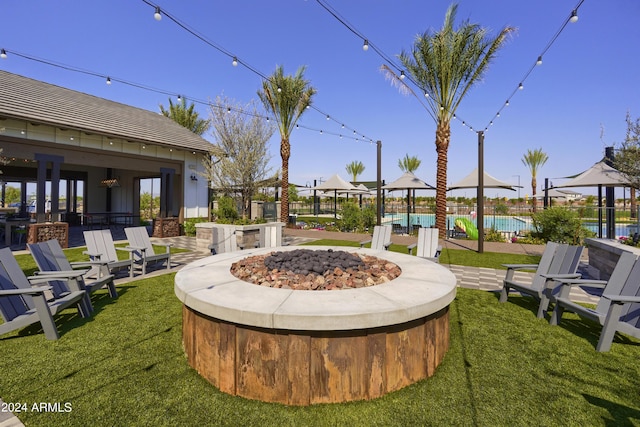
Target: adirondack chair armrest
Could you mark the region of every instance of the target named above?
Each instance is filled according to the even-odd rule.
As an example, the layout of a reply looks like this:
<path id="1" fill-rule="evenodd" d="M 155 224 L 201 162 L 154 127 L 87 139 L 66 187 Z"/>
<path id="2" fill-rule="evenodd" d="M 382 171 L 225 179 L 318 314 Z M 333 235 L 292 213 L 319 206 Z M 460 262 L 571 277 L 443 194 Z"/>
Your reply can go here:
<path id="1" fill-rule="evenodd" d="M 360 248 L 364 247 L 364 245 L 368 244 L 366 243 L 370 243 L 372 242 L 371 238 L 370 240 L 367 240 L 359 242 L 360 246 Z"/>
<path id="2" fill-rule="evenodd" d="M 501 264 L 505 267 L 509 270 L 509 269 L 513 270 L 528 269 L 537 269 L 538 265 L 539 264 Z"/>
<path id="3" fill-rule="evenodd" d="M 108 264 L 108 261 L 104 261 L 97 260 L 93 261 L 84 261 L 70 262 L 71 267 L 85 267 L 100 266 L 104 266 Z"/>
<path id="4" fill-rule="evenodd" d="M 607 281 L 601 280 L 584 279 L 578 278 L 567 278 L 565 279 L 556 279 L 560 284 L 568 286 L 578 286 L 587 285 L 593 287 L 603 288 L 607 285 Z"/>
<path id="5" fill-rule="evenodd" d="M 385 242 L 384 245 L 385 250 L 388 250 L 392 243 L 391 241 L 387 241 L 389 242 Z"/>
<path id="6" fill-rule="evenodd" d="M 131 250 L 134 251 L 140 251 L 144 254 L 146 251 L 146 247 L 145 247 L 127 246 L 126 248 Z"/>
<path id="7" fill-rule="evenodd" d="M 442 250 L 442 246 L 440 244 L 436 249 L 436 251 L 434 257 L 437 258 L 441 255 Z"/>
<path id="8" fill-rule="evenodd" d="M 416 248 L 417 244 L 415 243 L 413 244 L 411 244 L 407 246 L 408 254 L 412 255 L 413 253 L 413 249 Z"/>
<path id="9" fill-rule="evenodd" d="M 41 286 L 30 288 L 11 289 L 7 290 L 0 290 L 0 296 L 6 296 L 29 295 L 33 295 L 42 294 L 46 291 L 52 289 L 52 287 L 47 285 L 48 286 Z"/>
<path id="10" fill-rule="evenodd" d="M 83 251 L 82 254 L 87 255 L 90 257 L 95 258 L 99 258 L 104 254 L 100 253 L 94 253 L 87 250 L 85 251 Z"/>
<path id="11" fill-rule="evenodd" d="M 115 249 L 118 250 L 127 252 L 131 253 L 135 251 L 138 248 L 128 247 L 120 247 L 116 246 Z"/>
<path id="12" fill-rule="evenodd" d="M 169 253 L 170 251 L 170 249 L 173 245 L 173 243 L 153 243 L 154 245 L 159 246 L 164 246 L 166 250 L 166 253 Z"/>
<path id="13" fill-rule="evenodd" d="M 84 269 L 86 270 L 55 271 L 36 271 L 33 276 L 29 276 L 28 279 L 31 280 L 47 281 L 57 279 L 65 280 L 75 279 L 82 276 L 90 270 Z"/>
<path id="14" fill-rule="evenodd" d="M 617 304 L 634 303 L 640 303 L 640 296 L 633 296 L 615 295 L 611 295 L 603 294 L 603 297 L 608 299 Z"/>

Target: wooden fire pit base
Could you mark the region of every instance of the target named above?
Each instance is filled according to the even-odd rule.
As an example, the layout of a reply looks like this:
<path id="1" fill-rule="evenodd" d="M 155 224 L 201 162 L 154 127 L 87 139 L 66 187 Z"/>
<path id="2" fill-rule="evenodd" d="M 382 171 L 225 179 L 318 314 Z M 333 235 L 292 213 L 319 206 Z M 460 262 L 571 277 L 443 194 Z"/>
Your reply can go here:
<path id="1" fill-rule="evenodd" d="M 251 399 L 295 405 L 342 402 L 377 398 L 433 375 L 449 347 L 449 324 L 448 307 L 431 316 L 402 324 L 368 330 L 332 331 L 308 331 L 272 330 L 249 327 L 222 321 L 201 314 L 185 306 L 183 312 L 183 341 L 189 364 L 221 391 Z"/>
<path id="2" fill-rule="evenodd" d="M 398 265 L 403 270 L 399 277 L 385 284 L 355 289 L 327 291 L 298 291 L 265 287 L 248 283 L 235 278 L 229 270 L 232 263 L 244 257 L 267 253 L 272 249 L 259 249 L 211 256 L 187 265 L 175 277 L 175 293 L 183 303 L 183 343 L 189 365 L 221 391 L 246 398 L 298 406 L 322 403 L 334 403 L 377 398 L 433 375 L 449 348 L 449 305 L 455 297 L 456 278 L 449 270 L 430 261 L 397 253 L 350 248 L 355 251 L 386 259 Z"/>

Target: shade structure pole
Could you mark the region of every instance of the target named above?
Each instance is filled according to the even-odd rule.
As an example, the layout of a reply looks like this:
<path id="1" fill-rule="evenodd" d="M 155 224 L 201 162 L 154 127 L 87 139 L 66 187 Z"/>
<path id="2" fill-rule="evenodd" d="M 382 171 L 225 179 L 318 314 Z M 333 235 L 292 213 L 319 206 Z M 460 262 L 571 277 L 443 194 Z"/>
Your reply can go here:
<path id="1" fill-rule="evenodd" d="M 382 187 L 381 156 L 381 148 L 382 144 L 380 140 L 376 141 L 377 149 L 377 188 L 376 201 L 377 221 L 377 225 L 381 225 L 382 201 Z"/>
<path id="2" fill-rule="evenodd" d="M 483 156 L 484 148 L 484 131 L 478 131 L 478 174 L 477 201 L 478 207 L 477 216 L 478 242 L 478 253 L 483 253 L 484 249 L 484 154 Z"/>
<path id="3" fill-rule="evenodd" d="M 606 239 L 615 239 L 615 203 L 614 186 L 607 186 L 605 190 L 606 205 L 606 209 L 605 213 L 606 217 Z M 613 167 L 614 157 L 614 147 L 605 147 L 605 164 L 609 166 Z"/>

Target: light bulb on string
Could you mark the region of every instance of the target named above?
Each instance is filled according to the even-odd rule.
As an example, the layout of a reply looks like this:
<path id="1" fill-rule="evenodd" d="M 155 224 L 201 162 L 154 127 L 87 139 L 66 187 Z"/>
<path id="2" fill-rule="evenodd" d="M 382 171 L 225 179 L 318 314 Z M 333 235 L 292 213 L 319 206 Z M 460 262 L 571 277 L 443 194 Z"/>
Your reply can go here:
<path id="1" fill-rule="evenodd" d="M 402 80 L 406 79 L 405 78 L 405 74 L 404 71 L 401 71 L 400 78 Z"/>
<path id="2" fill-rule="evenodd" d="M 328 114 L 326 117 L 326 120 L 330 120 L 330 116 Z"/>
<path id="3" fill-rule="evenodd" d="M 178 95 L 177 97 L 177 101 L 180 102 L 182 101 L 181 95 Z"/>
<path id="4" fill-rule="evenodd" d="M 0 58 L 3 59 L 7 59 L 7 54 L 5 49 L 0 49 Z"/>
<path id="5" fill-rule="evenodd" d="M 523 90 L 523 88 L 524 88 L 522 83 L 520 83 L 518 87 L 519 90 Z"/>
<path id="6" fill-rule="evenodd" d="M 232 64 L 235 68 L 238 64 L 238 62 L 237 57 L 233 57 Z"/>
<path id="7" fill-rule="evenodd" d="M 107 77 L 106 82 L 107 85 L 111 85 L 111 81 L 110 77 Z"/>
<path id="8" fill-rule="evenodd" d="M 569 20 L 572 24 L 573 23 L 577 22 L 579 18 L 578 19 L 577 10 L 573 10 L 571 16 Z"/>
<path id="9" fill-rule="evenodd" d="M 365 51 L 367 51 L 369 49 L 369 45 L 368 40 L 365 39 L 364 42 L 362 49 Z"/>
<path id="10" fill-rule="evenodd" d="M 157 21 L 160 21 L 162 18 L 160 7 L 156 6 L 154 15 L 154 19 Z"/>
<path id="11" fill-rule="evenodd" d="M 278 87 L 277 90 L 278 93 L 281 93 L 282 92 L 282 88 L 280 87 Z"/>
<path id="12" fill-rule="evenodd" d="M 510 103 L 508 99 L 505 104 L 507 106 L 509 106 Z"/>
<path id="13" fill-rule="evenodd" d="M 536 62 L 537 67 L 538 66 L 542 65 L 542 56 L 539 56 Z"/>

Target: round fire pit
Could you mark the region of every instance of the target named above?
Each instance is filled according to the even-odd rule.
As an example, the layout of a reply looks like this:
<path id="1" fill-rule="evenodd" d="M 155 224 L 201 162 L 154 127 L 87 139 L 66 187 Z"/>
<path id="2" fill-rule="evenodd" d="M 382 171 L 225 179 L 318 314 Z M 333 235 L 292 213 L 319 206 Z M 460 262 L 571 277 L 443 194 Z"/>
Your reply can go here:
<path id="1" fill-rule="evenodd" d="M 456 278 L 448 269 L 424 259 L 392 252 L 365 249 L 316 247 L 316 250 L 340 250 L 377 257 L 394 263 L 402 270 L 399 277 L 384 284 L 354 289 L 308 291 L 257 286 L 234 277 L 230 271 L 232 264 L 246 257 L 269 254 L 274 251 L 293 251 L 295 247 L 260 249 L 215 255 L 189 264 L 176 274 L 175 293 L 183 303 L 183 342 L 189 364 L 221 391 L 249 398 L 292 405 L 339 402 L 376 398 L 432 375 L 449 348 L 449 327 L 448 306 L 455 297 Z"/>

